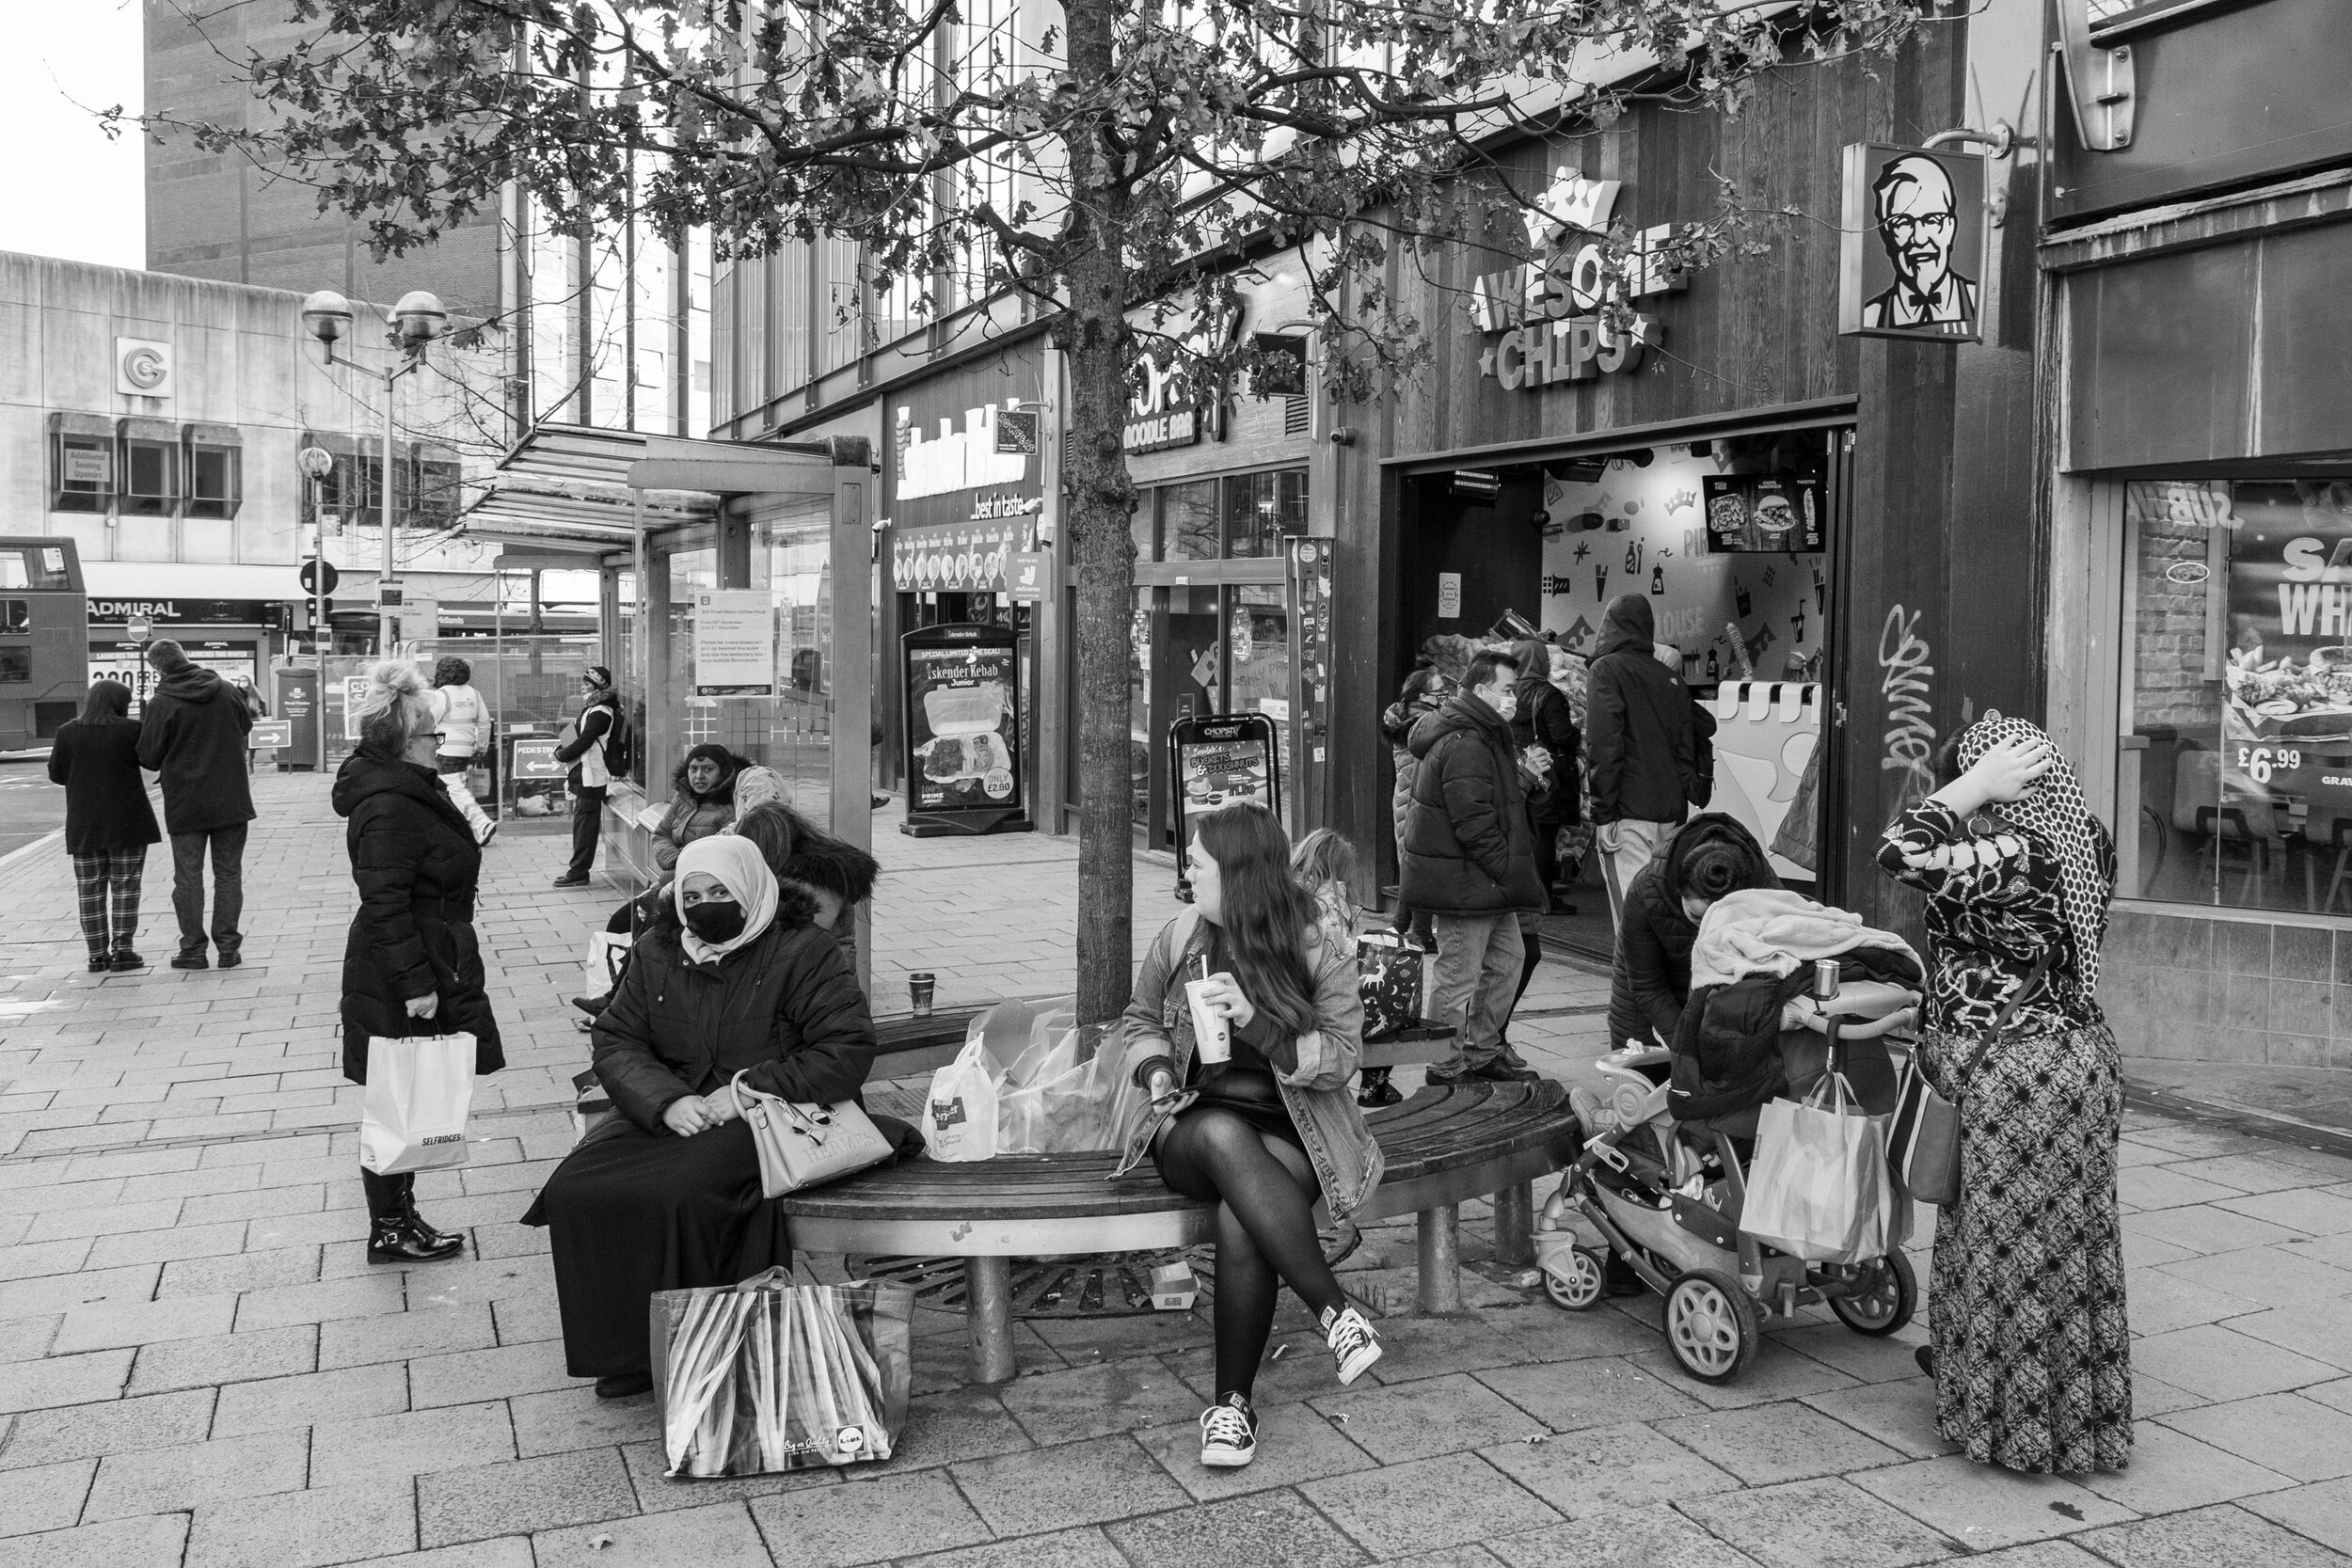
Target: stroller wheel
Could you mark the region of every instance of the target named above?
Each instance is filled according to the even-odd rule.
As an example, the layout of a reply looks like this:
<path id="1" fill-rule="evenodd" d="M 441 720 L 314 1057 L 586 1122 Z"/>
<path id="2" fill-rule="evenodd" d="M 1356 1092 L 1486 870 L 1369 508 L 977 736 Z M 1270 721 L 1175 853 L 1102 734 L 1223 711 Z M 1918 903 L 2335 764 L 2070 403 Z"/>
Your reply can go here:
<path id="1" fill-rule="evenodd" d="M 1914 1319 L 1917 1299 L 1916 1275 L 1908 1258 L 1899 1252 L 1873 1260 L 1867 1277 L 1853 1293 L 1829 1296 L 1828 1304 L 1836 1317 L 1855 1333 L 1882 1338 L 1899 1331 Z"/>
<path id="2" fill-rule="evenodd" d="M 1548 1296 L 1556 1306 L 1571 1311 L 1588 1310 L 1602 1299 L 1605 1277 L 1605 1264 L 1602 1256 L 1581 1246 L 1570 1250 L 1561 1260 L 1562 1273 L 1556 1274 L 1547 1268 L 1542 1280 Z"/>
<path id="3" fill-rule="evenodd" d="M 1731 1276 L 1716 1270 L 1696 1270 L 1679 1276 L 1667 1293 L 1664 1315 L 1667 1341 L 1673 1356 L 1685 1371 L 1708 1384 L 1729 1383 L 1754 1361 L 1761 1344 L 1761 1323 L 1753 1301 Z"/>

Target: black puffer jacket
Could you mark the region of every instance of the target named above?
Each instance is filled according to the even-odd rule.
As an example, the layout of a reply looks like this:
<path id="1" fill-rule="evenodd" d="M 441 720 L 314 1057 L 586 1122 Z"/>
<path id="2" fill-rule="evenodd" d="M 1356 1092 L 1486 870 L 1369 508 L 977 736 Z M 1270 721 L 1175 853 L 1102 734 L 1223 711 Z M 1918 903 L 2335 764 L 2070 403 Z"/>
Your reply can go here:
<path id="1" fill-rule="evenodd" d="M 1534 865 L 1533 833 L 1513 759 L 1508 725 L 1499 713 L 1471 692 L 1464 691 L 1415 725 L 1407 748 L 1418 760 L 1400 858 L 1403 900 L 1418 911 L 1461 915 L 1540 911 L 1546 900 Z"/>
<path id="2" fill-rule="evenodd" d="M 1709 844 L 1728 844 L 1750 861 L 1750 878 L 1742 886 L 1772 889 L 1780 886 L 1764 851 L 1745 827 L 1728 816 L 1709 813 L 1692 819 L 1662 844 L 1647 867 L 1636 875 L 1626 894 L 1614 959 L 1609 1014 L 1612 1043 L 1622 1046 L 1629 1039 L 1673 1044 L 1690 992 L 1691 955 L 1697 929 L 1684 911 L 1683 863 L 1693 850 Z"/>
<path id="3" fill-rule="evenodd" d="M 247 736 L 254 721 L 252 712 L 237 690 L 210 670 L 185 663 L 162 676 L 144 705 L 138 746 L 138 764 L 159 773 L 167 832 L 178 834 L 232 827 L 255 818 L 247 769 Z"/>
<path id="4" fill-rule="evenodd" d="M 1624 819 L 1680 824 L 1688 814 L 1688 801 L 1706 798 L 1697 773 L 1692 698 L 1680 676 L 1656 661 L 1653 614 L 1645 595 L 1628 594 L 1611 601 L 1589 675 L 1586 746 L 1593 820 L 1601 826 Z"/>
<path id="5" fill-rule="evenodd" d="M 687 959 L 675 912 L 666 912 L 637 942 L 614 996 L 593 1028 L 595 1070 L 619 1111 L 646 1132 L 664 1132 L 661 1112 L 674 1100 L 721 1091 L 739 1070 L 749 1069 L 748 1085 L 796 1102 L 830 1102 L 857 1098 L 878 1047 L 865 995 L 831 934 L 814 927 L 815 903 L 805 892 L 784 886 L 774 922 L 757 939 L 708 964 Z"/>
<path id="6" fill-rule="evenodd" d="M 1523 752 L 1527 747 L 1541 745 L 1551 754 L 1553 766 L 1552 782 L 1548 789 L 1528 795 L 1528 812 L 1539 833 L 1577 823 L 1581 817 L 1580 733 L 1566 697 L 1549 682 L 1550 646 L 1534 639 L 1515 644 L 1512 651 L 1520 663 L 1521 674 L 1514 689 L 1518 703 L 1510 725 L 1514 747 Z"/>
<path id="7" fill-rule="evenodd" d="M 470 832 L 433 771 L 362 749 L 343 761 L 332 790 L 334 810 L 347 819 L 346 843 L 360 903 L 349 930 L 342 972 L 343 1070 L 351 1082 L 366 1082 L 370 1037 L 469 1033 L 476 1038 L 476 1071 L 489 1074 L 505 1065 L 499 1028 L 486 995 L 484 966 L 473 924 L 481 856 Z M 430 1020 L 411 1020 L 404 1007 L 408 999 L 437 995 L 438 1008 Z"/>

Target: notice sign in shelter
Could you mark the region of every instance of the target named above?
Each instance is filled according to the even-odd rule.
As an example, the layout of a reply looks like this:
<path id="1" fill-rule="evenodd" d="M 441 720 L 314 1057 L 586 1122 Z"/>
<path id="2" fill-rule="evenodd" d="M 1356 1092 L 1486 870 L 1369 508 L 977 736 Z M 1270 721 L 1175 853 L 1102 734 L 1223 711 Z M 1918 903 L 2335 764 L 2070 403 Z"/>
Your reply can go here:
<path id="1" fill-rule="evenodd" d="M 694 692 L 697 696 L 747 696 L 769 697 L 775 695 L 774 616 L 769 593 L 751 591 L 701 591 L 693 595 L 694 623 L 692 640 Z"/>
<path id="2" fill-rule="evenodd" d="M 909 816 L 902 831 L 917 837 L 1026 831 L 1031 826 L 1024 814 L 1016 642 L 1011 630 L 990 626 L 956 624 L 919 629 L 901 637 Z"/>
<path id="3" fill-rule="evenodd" d="M 1279 743 L 1274 719 L 1261 713 L 1178 719 L 1168 729 L 1169 776 L 1174 787 L 1180 895 L 1189 897 L 1189 846 L 1196 818 L 1232 804 L 1257 804 L 1279 816 Z"/>

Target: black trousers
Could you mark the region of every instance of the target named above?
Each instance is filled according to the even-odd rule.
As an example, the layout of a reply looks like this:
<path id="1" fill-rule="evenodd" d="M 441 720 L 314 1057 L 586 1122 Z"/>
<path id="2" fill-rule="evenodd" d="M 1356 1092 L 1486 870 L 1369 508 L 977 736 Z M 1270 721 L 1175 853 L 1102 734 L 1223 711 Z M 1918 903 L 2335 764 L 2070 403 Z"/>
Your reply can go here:
<path id="1" fill-rule="evenodd" d="M 607 790 L 604 786 L 573 786 L 573 852 L 566 875 L 585 878 L 593 866 L 600 832 L 601 815 Z"/>

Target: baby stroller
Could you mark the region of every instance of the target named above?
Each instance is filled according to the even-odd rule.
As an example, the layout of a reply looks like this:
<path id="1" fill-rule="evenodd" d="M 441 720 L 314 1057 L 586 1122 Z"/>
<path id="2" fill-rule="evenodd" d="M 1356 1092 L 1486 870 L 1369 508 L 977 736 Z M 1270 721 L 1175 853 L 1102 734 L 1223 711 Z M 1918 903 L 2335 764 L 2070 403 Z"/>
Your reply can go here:
<path id="1" fill-rule="evenodd" d="M 1664 1334 L 1676 1363 L 1698 1381 L 1723 1385 L 1740 1376 L 1758 1354 L 1764 1319 L 1822 1302 L 1853 1331 L 1877 1338 L 1896 1333 L 1913 1318 L 1917 1300 L 1916 1275 L 1899 1247 L 1858 1265 L 1813 1264 L 1766 1247 L 1739 1230 L 1761 1105 L 1781 1093 L 1802 1098 L 1827 1070 L 1841 1071 L 1864 1110 L 1877 1116 L 1893 1110 L 1897 1079 L 1888 1039 L 1916 1022 L 1919 990 L 1865 974 L 1886 968 L 1823 960 L 1814 966 L 1804 1029 L 1781 1031 L 1777 1064 L 1759 1080 L 1711 1094 L 1692 1083 L 1688 1017 L 1675 1050 L 1627 1050 L 1596 1064 L 1614 1084 L 1607 1104 L 1582 1088 L 1571 1095 L 1589 1132 L 1583 1153 L 1542 1211 L 1537 1228 L 1538 1262 L 1549 1299 L 1566 1310 L 1588 1310 L 1603 1299 L 1608 1254 L 1613 1249 L 1645 1286 L 1665 1296 Z M 1906 978 L 1920 980 L 1914 959 Z"/>

